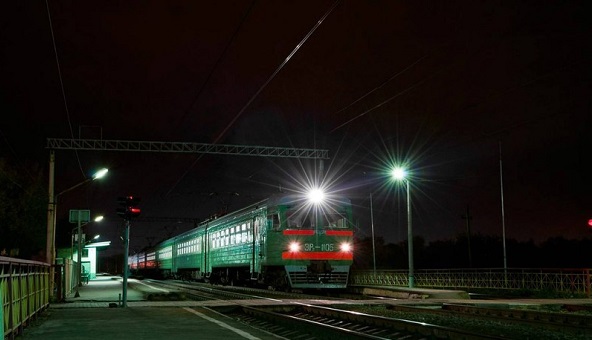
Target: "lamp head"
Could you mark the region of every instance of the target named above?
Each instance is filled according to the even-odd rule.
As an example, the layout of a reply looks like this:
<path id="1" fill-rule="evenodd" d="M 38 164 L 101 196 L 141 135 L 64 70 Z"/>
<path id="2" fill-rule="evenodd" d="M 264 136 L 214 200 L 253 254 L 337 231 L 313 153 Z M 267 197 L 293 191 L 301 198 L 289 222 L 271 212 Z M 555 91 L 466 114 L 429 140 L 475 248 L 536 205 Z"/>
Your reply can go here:
<path id="1" fill-rule="evenodd" d="M 407 171 L 404 169 L 399 167 L 392 169 L 391 174 L 392 178 L 398 181 L 403 180 L 405 179 L 407 175 Z"/>
<path id="2" fill-rule="evenodd" d="M 95 179 L 99 179 L 103 177 L 107 174 L 108 170 L 107 168 L 103 168 L 95 173 L 92 178 Z"/>

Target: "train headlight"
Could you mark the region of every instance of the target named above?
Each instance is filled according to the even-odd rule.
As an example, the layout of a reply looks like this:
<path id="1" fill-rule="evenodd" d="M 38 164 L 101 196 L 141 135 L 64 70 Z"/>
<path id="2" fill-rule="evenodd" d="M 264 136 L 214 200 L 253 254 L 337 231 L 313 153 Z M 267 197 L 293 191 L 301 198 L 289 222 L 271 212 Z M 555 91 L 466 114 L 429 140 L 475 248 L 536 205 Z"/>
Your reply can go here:
<path id="1" fill-rule="evenodd" d="M 314 204 L 322 204 L 325 199 L 325 194 L 323 190 L 318 188 L 312 188 L 307 194 L 308 201 Z"/>
<path id="2" fill-rule="evenodd" d="M 345 243 L 341 243 L 340 247 L 341 251 L 346 252 L 350 252 L 352 251 L 352 247 L 350 243 L 344 242 Z"/>
<path id="3" fill-rule="evenodd" d="M 296 252 L 300 251 L 300 244 L 297 242 L 291 242 L 289 246 L 289 250 L 292 252 Z"/>

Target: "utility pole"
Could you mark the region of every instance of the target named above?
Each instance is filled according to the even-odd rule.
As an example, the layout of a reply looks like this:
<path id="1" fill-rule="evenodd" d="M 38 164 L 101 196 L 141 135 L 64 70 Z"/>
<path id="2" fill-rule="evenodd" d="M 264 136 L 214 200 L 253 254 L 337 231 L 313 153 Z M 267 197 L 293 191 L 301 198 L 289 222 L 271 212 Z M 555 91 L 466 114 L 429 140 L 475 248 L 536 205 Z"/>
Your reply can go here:
<path id="1" fill-rule="evenodd" d="M 507 265 L 506 242 L 506 234 L 505 217 L 504 202 L 503 179 L 502 155 L 502 144 L 499 140 L 499 154 L 500 182 L 501 204 L 501 208 L 502 230 L 503 254 L 503 258 L 504 278 L 506 286 L 508 282 L 507 279 Z"/>
<path id="2" fill-rule="evenodd" d="M 471 243 L 470 241 L 471 239 L 470 222 L 472 218 L 469 211 L 469 205 L 467 205 L 466 210 L 466 214 L 461 217 L 466 220 L 467 235 L 468 251 L 469 267 L 472 268 L 472 258 Z"/>
<path id="3" fill-rule="evenodd" d="M 124 252 L 123 275 L 123 280 L 122 303 L 122 307 L 127 307 L 127 285 L 129 270 L 128 268 L 129 248 L 130 222 L 128 218 L 125 222 L 124 243 Z"/>
<path id="4" fill-rule="evenodd" d="M 371 221 L 372 241 L 373 261 L 373 269 L 374 279 L 376 275 L 376 261 L 375 244 L 374 225 L 373 210 L 373 206 L 372 193 L 370 193 L 370 205 Z"/>

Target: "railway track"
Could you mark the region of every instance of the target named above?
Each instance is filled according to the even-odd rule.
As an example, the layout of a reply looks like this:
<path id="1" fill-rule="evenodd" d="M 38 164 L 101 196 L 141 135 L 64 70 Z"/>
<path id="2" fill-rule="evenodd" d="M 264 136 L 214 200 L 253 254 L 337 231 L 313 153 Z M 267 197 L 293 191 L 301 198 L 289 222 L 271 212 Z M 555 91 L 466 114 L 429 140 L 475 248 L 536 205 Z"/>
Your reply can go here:
<path id="1" fill-rule="evenodd" d="M 569 313 L 556 313 L 522 309 L 502 308 L 490 308 L 460 304 L 452 304 L 444 303 L 438 308 L 430 308 L 399 305 L 389 305 L 387 309 L 401 312 L 431 314 L 446 317 L 453 316 L 473 319 L 478 318 L 485 320 L 491 320 L 509 323 L 520 324 L 526 326 L 540 328 L 574 334 L 580 334 L 592 337 L 592 316 Z"/>
<path id="2" fill-rule="evenodd" d="M 244 323 L 257 328 L 265 329 L 288 339 L 503 339 L 499 337 L 485 335 L 464 330 L 445 327 L 407 320 L 389 318 L 332 308 L 303 304 L 269 308 L 257 308 L 242 306 L 238 306 L 226 314 Z"/>
<path id="3" fill-rule="evenodd" d="M 210 297 L 213 299 L 237 299 L 235 300 L 248 299 L 317 299 L 321 296 L 294 292 L 288 292 L 268 290 L 257 288 L 234 286 L 226 286 L 212 285 L 205 283 L 170 281 L 148 280 L 143 280 L 153 285 L 165 288 L 169 290 L 173 290 L 187 294 L 189 299 L 201 301 L 206 300 Z M 339 297 L 322 295 L 322 298 L 326 300 L 339 300 Z"/>
<path id="4" fill-rule="evenodd" d="M 489 308 L 460 304 L 443 304 L 441 309 L 445 312 L 452 312 L 458 315 L 465 315 L 468 317 L 483 317 L 489 319 L 496 319 L 505 322 L 509 322 L 518 323 L 534 327 L 539 327 L 551 330 L 558 330 L 564 332 L 568 332 L 571 334 L 584 334 L 592 337 L 592 316 L 572 313 L 556 313 L 522 309 L 502 308 Z"/>
<path id="5" fill-rule="evenodd" d="M 213 308 L 219 312 L 234 318 L 250 326 L 269 331 L 288 339 L 404 339 L 446 338 L 463 339 L 494 339 L 499 338 L 494 336 L 485 336 L 481 333 L 474 333 L 461 329 L 457 329 L 408 320 L 390 318 L 333 308 L 316 306 L 309 304 L 295 303 L 294 299 L 300 300 L 307 299 L 318 299 L 319 296 L 270 291 L 240 287 L 227 287 L 188 283 L 154 281 L 150 283 L 185 294 L 190 300 L 234 300 L 235 305 Z M 272 299 L 278 301 L 292 299 L 281 306 L 255 308 L 251 306 L 241 305 L 240 301 L 248 299 Z M 331 299 L 341 300 L 333 296 Z"/>
<path id="6" fill-rule="evenodd" d="M 307 299 L 319 301 L 319 296 L 272 291 L 241 287 L 215 286 L 205 284 L 155 281 L 151 284 L 159 284 L 167 289 L 181 292 L 191 300 L 233 300 L 233 306 L 213 307 L 216 311 L 230 316 L 254 327 L 272 331 L 288 339 L 322 339 L 351 338 L 388 339 L 421 339 L 425 338 L 472 339 L 496 338 L 515 339 L 592 339 L 592 316 L 579 313 L 557 313 L 511 308 L 507 305 L 490 308 L 465 304 L 436 303 L 413 306 L 390 299 L 380 299 L 381 303 L 362 301 L 358 304 L 353 302 L 349 293 L 346 299 L 322 296 L 323 300 L 333 299 L 332 308 L 317 306 L 300 302 Z M 247 299 L 274 300 L 273 306 L 262 304 L 256 308 L 240 302 Z M 570 309 L 583 309 L 579 306 Z"/>
<path id="7" fill-rule="evenodd" d="M 389 305 L 359 306 L 341 306 L 341 308 L 394 318 L 401 318 L 440 325 L 448 327 L 465 329 L 484 334 L 491 334 L 510 339 L 588 339 L 592 338 L 591 317 L 587 315 L 581 315 L 565 313 L 554 313 L 530 310 L 503 308 L 490 308 L 451 304 L 440 304 L 417 306 L 387 304 Z"/>

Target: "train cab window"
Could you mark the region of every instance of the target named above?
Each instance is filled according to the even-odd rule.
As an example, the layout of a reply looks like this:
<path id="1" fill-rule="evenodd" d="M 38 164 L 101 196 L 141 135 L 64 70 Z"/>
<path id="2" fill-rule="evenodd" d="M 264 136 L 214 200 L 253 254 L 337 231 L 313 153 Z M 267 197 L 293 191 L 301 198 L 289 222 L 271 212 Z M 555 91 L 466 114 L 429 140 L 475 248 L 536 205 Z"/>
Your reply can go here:
<path id="1" fill-rule="evenodd" d="M 287 228 L 300 228 L 302 227 L 302 223 L 301 219 L 296 212 L 292 211 L 286 211 Z"/>
<path id="2" fill-rule="evenodd" d="M 287 228 L 313 228 L 315 225 L 314 220 L 310 214 L 303 211 L 292 210 L 288 210 L 286 213 L 287 224 Z"/>
<path id="3" fill-rule="evenodd" d="M 280 228 L 280 222 L 279 215 L 276 213 L 268 215 L 268 223 L 271 223 L 271 228 L 272 226 L 273 230 L 279 230 Z"/>
<path id="4" fill-rule="evenodd" d="M 326 220 L 323 224 L 330 229 L 337 228 L 347 228 L 347 224 L 346 220 L 345 215 L 336 212 L 334 213 L 326 214 L 325 216 Z"/>

